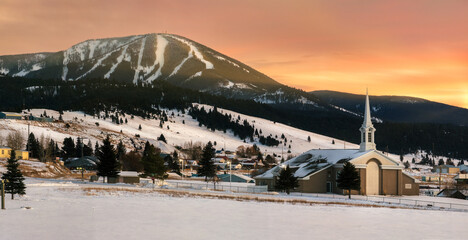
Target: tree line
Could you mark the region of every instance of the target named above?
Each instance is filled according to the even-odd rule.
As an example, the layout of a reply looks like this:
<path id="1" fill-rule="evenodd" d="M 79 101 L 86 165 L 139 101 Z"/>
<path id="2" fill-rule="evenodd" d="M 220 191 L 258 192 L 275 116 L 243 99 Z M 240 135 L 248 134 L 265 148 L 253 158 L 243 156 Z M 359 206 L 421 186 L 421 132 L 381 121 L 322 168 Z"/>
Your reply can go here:
<path id="1" fill-rule="evenodd" d="M 258 103 L 250 100 L 230 99 L 220 96 L 215 96 L 205 92 L 200 92 L 174 86 L 164 81 L 156 81 L 149 85 L 136 85 L 100 79 L 81 80 L 77 81 L 46 80 L 15 78 L 6 76 L 2 78 L 2 87 L 0 91 L 0 109 L 6 111 L 18 111 L 29 108 L 49 108 L 57 110 L 78 110 L 91 114 L 115 108 L 132 115 L 147 117 L 157 113 L 160 108 L 176 109 L 183 111 L 190 108 L 193 103 L 207 104 L 249 115 L 263 118 L 282 123 L 302 129 L 355 143 L 360 143 L 358 128 L 362 124 L 362 119 L 325 106 L 318 108 L 308 109 L 292 104 L 280 104 L 270 105 Z M 385 122 L 375 123 L 377 147 L 381 150 L 397 154 L 411 153 L 420 150 L 437 155 L 461 159 L 468 159 L 468 150 L 466 140 L 468 136 L 468 127 L 446 124 Z M 244 137 L 249 138 L 249 132 L 239 131 Z M 121 123 L 120 117 L 114 121 Z M 210 127 L 219 127 L 210 123 Z M 218 126 L 224 128 L 227 126 Z"/>

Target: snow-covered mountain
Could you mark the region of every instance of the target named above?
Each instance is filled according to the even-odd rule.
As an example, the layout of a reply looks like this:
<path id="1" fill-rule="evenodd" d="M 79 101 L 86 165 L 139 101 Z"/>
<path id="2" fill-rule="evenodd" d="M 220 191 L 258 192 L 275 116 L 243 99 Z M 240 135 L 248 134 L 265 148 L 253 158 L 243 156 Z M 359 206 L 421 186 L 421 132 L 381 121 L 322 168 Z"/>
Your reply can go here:
<path id="1" fill-rule="evenodd" d="M 310 103 L 315 104 L 313 97 L 306 93 L 292 90 L 250 67 L 236 60 L 196 42 L 178 35 L 158 33 L 115 38 L 97 39 L 88 40 L 77 44 L 63 51 L 52 53 L 46 53 L 0 56 L 0 74 L 18 77 L 46 79 L 61 79 L 65 81 L 73 81 L 85 79 L 108 79 L 137 84 L 149 84 L 157 80 L 164 80 L 179 86 L 213 93 L 230 97 L 252 99 L 265 103 Z"/>

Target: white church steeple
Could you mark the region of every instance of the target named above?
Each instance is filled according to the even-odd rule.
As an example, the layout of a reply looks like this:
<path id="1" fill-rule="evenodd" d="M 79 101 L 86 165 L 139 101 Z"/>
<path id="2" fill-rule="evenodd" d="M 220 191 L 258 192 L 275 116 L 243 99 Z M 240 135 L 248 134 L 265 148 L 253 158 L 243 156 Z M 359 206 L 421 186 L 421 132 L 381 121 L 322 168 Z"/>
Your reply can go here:
<path id="1" fill-rule="evenodd" d="M 367 90 L 366 91 L 366 95 L 365 110 L 363 123 L 360 129 L 361 135 L 360 151 L 375 150 L 376 150 L 376 146 L 374 140 L 374 135 L 375 129 L 372 124 L 370 111 L 370 107 L 369 98 Z"/>

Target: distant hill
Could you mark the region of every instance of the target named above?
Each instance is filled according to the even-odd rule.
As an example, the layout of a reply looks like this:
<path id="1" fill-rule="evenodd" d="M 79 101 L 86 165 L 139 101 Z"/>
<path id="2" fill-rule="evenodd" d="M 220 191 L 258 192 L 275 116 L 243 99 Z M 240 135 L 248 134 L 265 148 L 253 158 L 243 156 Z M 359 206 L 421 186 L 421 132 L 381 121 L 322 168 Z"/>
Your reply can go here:
<path id="1" fill-rule="evenodd" d="M 372 116 L 386 121 L 401 122 L 428 123 L 446 123 L 458 125 L 468 126 L 468 109 L 452 106 L 445 104 L 434 102 L 419 98 L 400 96 L 370 96 Z M 359 95 L 333 91 L 313 91 L 312 94 L 316 96 L 324 102 L 347 110 L 358 114 L 362 114 L 364 109 L 364 95 Z"/>

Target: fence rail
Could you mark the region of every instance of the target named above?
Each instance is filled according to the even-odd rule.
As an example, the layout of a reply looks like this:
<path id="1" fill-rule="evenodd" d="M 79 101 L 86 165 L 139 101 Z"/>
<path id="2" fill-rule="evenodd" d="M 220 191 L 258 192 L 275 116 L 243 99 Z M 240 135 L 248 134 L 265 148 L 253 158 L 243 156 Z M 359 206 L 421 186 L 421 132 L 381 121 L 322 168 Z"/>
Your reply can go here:
<path id="1" fill-rule="evenodd" d="M 394 197 L 376 196 L 351 195 L 351 200 L 358 200 L 369 201 L 379 203 L 397 204 L 402 205 L 424 207 L 431 207 L 447 209 L 468 210 L 468 204 L 454 203 L 434 201 L 399 198 Z M 327 198 L 348 200 L 348 196 L 335 194 L 310 193 L 304 193 L 296 192 L 291 195 L 298 196 L 307 196 L 323 198 Z"/>
<path id="2" fill-rule="evenodd" d="M 213 183 L 198 183 L 174 182 L 166 181 L 172 186 L 170 187 L 181 188 L 189 189 L 202 190 L 209 190 L 228 191 L 232 192 L 251 193 L 260 193 L 267 192 L 268 190 L 267 186 L 231 186 L 223 185 L 219 184 L 213 185 Z"/>

